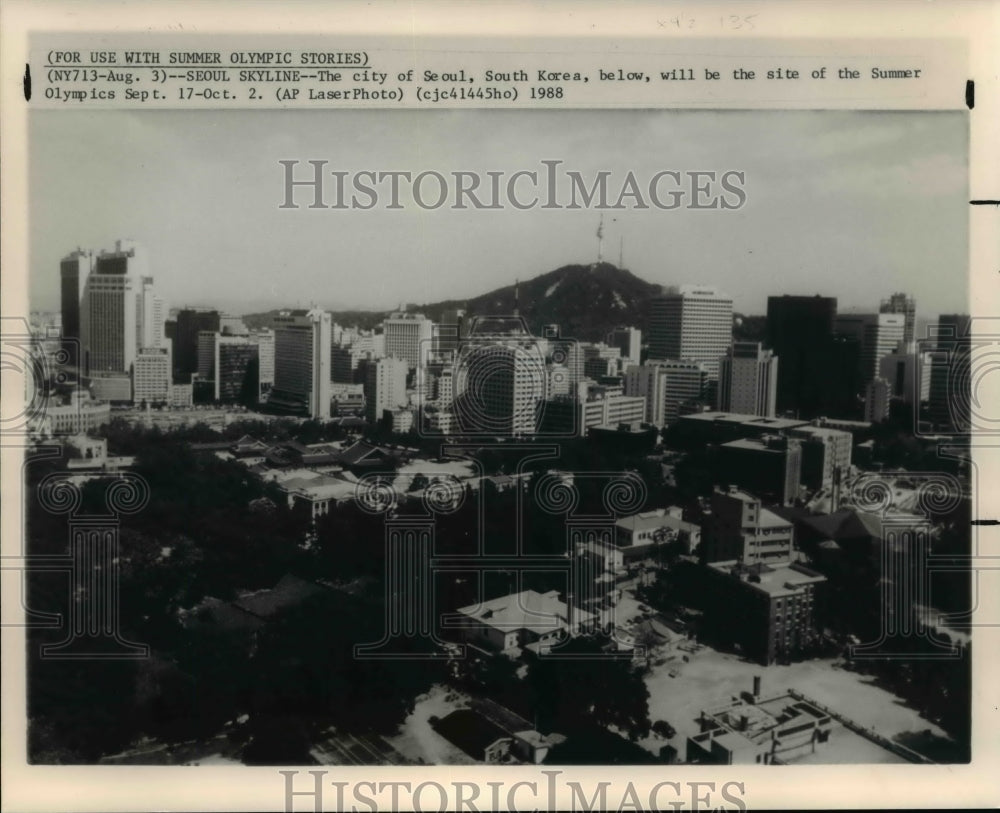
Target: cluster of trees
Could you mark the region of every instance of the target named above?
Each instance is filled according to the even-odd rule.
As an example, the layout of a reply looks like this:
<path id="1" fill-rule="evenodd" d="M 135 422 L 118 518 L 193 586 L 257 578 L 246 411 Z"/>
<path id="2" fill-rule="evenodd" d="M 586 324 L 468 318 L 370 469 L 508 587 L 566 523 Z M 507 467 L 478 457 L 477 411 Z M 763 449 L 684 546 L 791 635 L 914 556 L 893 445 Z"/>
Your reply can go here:
<path id="1" fill-rule="evenodd" d="M 164 726 L 148 724 L 154 708 L 162 707 L 157 720 L 171 717 L 162 708 L 175 708 L 185 694 L 198 698 L 202 731 L 212 727 L 228 706 L 223 700 L 238 682 L 241 661 L 224 641 L 209 641 L 181 627 L 177 611 L 195 606 L 207 596 L 230 600 L 241 590 L 271 587 L 287 572 L 306 569 L 309 563 L 301 544 L 306 532 L 306 520 L 291 510 L 275 489 L 252 476 L 239 464 L 192 451 L 186 443 L 199 435 L 197 428 L 167 433 L 116 423 L 111 428 L 117 442 L 137 455 L 134 472 L 148 483 L 149 503 L 140 511 L 119 516 L 118 601 L 124 639 L 149 645 L 157 656 L 154 660 L 59 660 L 40 658 L 39 647 L 65 638 L 65 627 L 30 629 L 28 659 L 29 678 L 30 758 L 40 761 L 89 762 L 125 747 L 142 733 L 159 732 Z M 58 466 L 58 461 L 44 459 L 27 465 L 27 546 L 32 555 L 65 555 L 69 549 L 69 518 L 45 510 L 37 500 L 37 483 Z M 35 610 L 69 616 L 69 582 L 66 572 L 31 572 L 28 577 L 28 604 Z M 96 479 L 84 483 L 78 515 L 105 515 L 107 481 Z M 151 669 L 153 664 L 174 663 L 172 669 Z"/>
<path id="2" fill-rule="evenodd" d="M 600 761 L 584 759 L 582 753 L 593 749 L 592 757 L 598 757 L 606 749 L 597 743 L 606 741 L 599 733 L 613 728 L 632 743 L 650 734 L 649 693 L 643 679 L 643 671 L 632 662 L 630 654 L 618 655 L 603 651 L 608 641 L 600 636 L 582 636 L 568 640 L 556 649 L 560 657 L 535 656 L 530 651 L 525 653 L 526 669 L 505 657 L 473 658 L 460 662 L 452 680 L 463 690 L 489 697 L 515 711 L 536 725 L 542 733 L 557 732 L 574 741 L 573 751 L 579 762 Z"/>
<path id="3" fill-rule="evenodd" d="M 247 434 L 267 443 L 279 443 L 294 440 L 304 444 L 342 440 L 349 437 L 350 433 L 342 427 L 338 421 L 303 420 L 292 418 L 281 418 L 265 419 L 250 417 L 237 419 L 219 429 L 202 422 L 172 428 L 165 430 L 156 425 L 149 426 L 117 415 L 101 428 L 102 435 L 108 439 L 109 450 L 114 454 L 127 455 L 136 455 L 154 446 L 168 446 L 173 447 L 186 443 L 210 443 L 224 441 L 234 441 Z"/>

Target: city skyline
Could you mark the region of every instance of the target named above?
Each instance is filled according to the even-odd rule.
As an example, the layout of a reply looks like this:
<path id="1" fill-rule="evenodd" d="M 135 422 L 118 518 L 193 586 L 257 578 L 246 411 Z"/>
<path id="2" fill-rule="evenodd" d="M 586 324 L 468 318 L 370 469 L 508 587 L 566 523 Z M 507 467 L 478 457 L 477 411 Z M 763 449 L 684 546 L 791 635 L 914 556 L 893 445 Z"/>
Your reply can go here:
<path id="1" fill-rule="evenodd" d="M 836 296 L 840 311 L 877 310 L 881 299 L 901 289 L 916 298 L 919 316 L 968 311 L 967 285 L 956 285 L 954 268 L 967 269 L 967 118 L 960 114 L 793 112 L 533 112 L 539 135 L 529 146 L 512 137 L 528 114 L 399 113 L 397 120 L 358 115 L 315 129 L 309 126 L 325 114 L 303 114 L 280 134 L 260 114 L 172 116 L 169 122 L 122 113 L 119 128 L 80 110 L 74 128 L 56 127 L 58 117 L 41 113 L 31 119 L 33 190 L 31 210 L 31 300 L 33 309 L 54 309 L 59 289 L 50 272 L 75 245 L 98 250 L 128 236 L 147 246 L 156 279 L 170 305 L 210 304 L 236 312 L 313 305 L 329 309 L 393 310 L 401 301 L 420 304 L 477 295 L 575 262 L 590 263 L 598 257 L 598 210 L 469 211 L 406 209 L 399 211 L 282 210 L 282 159 L 322 159 L 341 169 L 469 171 L 540 169 L 540 160 L 560 160 L 589 179 L 601 171 L 650 175 L 662 169 L 746 172 L 747 205 L 736 211 L 644 210 L 606 211 L 603 218 L 603 258 L 622 265 L 644 280 L 660 285 L 715 285 L 733 297 L 737 313 L 764 314 L 768 295 L 777 292 Z M 254 135 L 228 148 L 233 128 Z M 96 194 L 101 206 L 86 204 Z"/>

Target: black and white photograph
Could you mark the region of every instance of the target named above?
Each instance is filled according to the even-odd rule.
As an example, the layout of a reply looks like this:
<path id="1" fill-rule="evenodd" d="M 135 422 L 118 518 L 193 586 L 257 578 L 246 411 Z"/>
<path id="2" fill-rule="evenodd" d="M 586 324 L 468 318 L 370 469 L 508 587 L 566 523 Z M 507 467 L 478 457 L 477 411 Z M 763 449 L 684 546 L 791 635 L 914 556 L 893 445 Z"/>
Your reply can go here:
<path id="1" fill-rule="evenodd" d="M 337 106 L 333 70 L 350 71 L 376 102 L 395 99 L 393 75 L 336 50 L 314 56 L 216 48 L 200 43 L 115 64 L 114 50 L 49 51 L 33 82 L 47 102 L 26 112 L 26 303 L 22 332 L 3 342 L 23 360 L 19 505 L 4 497 L 4 512 L 19 516 L 21 574 L 11 582 L 23 615 L 24 755 L 28 766 L 190 767 L 192 782 L 216 768 L 272 769 L 275 809 L 377 809 L 522 809 L 553 804 L 560 770 L 626 768 L 614 785 L 562 783 L 571 809 L 748 809 L 742 769 L 761 768 L 777 783 L 801 766 L 911 770 L 977 764 L 973 647 L 985 646 L 974 618 L 988 588 L 974 565 L 985 533 L 976 434 L 993 430 L 970 274 L 971 103 L 960 109 L 660 109 L 636 107 Z M 278 93 L 293 109 L 92 109 L 69 84 L 104 70 L 136 95 L 189 76 L 197 93 Z M 563 94 L 591 82 L 651 81 L 638 73 L 507 71 L 424 75 L 431 93 Z M 484 779 L 447 791 L 330 780 L 361 767 L 398 775 L 438 766 L 470 771 L 542 770 L 535 791 Z M 307 68 L 331 83 L 308 109 L 282 93 Z M 666 779 L 639 794 L 631 769 Z M 891 62 L 868 82 L 908 81 Z M 734 781 L 690 783 L 689 767 Z M 669 67 L 654 82 L 685 80 Z"/>
<path id="2" fill-rule="evenodd" d="M 967 122 L 964 113 L 807 112 L 440 112 L 89 114 L 42 111 L 33 115 L 31 302 L 39 333 L 65 345 L 64 377 L 35 429 L 40 443 L 60 442 L 64 454 L 29 462 L 28 547 L 33 555 L 60 555 L 76 521 L 99 511 L 116 486 L 141 505 L 121 518 L 111 554 L 118 602 L 108 637 L 35 631 L 41 653 L 105 647 L 109 660 L 29 659 L 29 757 L 40 762 L 122 764 L 314 764 L 960 762 L 969 760 L 971 638 L 960 622 L 971 601 L 968 575 L 930 574 L 919 554 L 969 554 L 967 467 L 935 453 L 936 433 L 965 432 L 952 370 L 967 317 Z M 71 614 L 61 572 L 30 579 L 29 606 Z M 74 601 L 97 598 L 83 573 Z M 80 503 L 62 511 L 65 489 Z"/>

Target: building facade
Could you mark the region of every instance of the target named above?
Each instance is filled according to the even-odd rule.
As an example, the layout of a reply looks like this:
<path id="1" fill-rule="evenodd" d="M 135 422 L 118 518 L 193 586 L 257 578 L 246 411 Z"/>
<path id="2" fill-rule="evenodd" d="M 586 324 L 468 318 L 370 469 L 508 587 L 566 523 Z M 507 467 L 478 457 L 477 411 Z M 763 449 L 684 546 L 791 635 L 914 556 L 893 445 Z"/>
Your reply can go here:
<path id="1" fill-rule="evenodd" d="M 103 251 L 97 256 L 84 288 L 80 327 L 84 344 L 86 374 L 93 376 L 129 374 L 140 345 L 139 339 L 144 331 L 141 305 L 146 265 L 144 253 L 134 244 L 127 241 L 117 241 L 115 251 Z"/>
<path id="2" fill-rule="evenodd" d="M 172 362 L 169 350 L 162 347 L 141 348 L 135 359 L 132 377 L 132 401 L 137 405 L 169 404 L 171 400 Z"/>
<path id="3" fill-rule="evenodd" d="M 383 330 L 385 338 L 385 355 L 403 359 L 411 369 L 424 366 L 431 351 L 434 337 L 434 323 L 422 314 L 402 311 L 393 314 L 383 321 Z"/>
<path id="4" fill-rule="evenodd" d="M 275 345 L 275 362 L 274 385 L 269 396 L 269 403 L 281 410 L 305 415 L 317 419 L 328 419 L 330 415 L 331 391 L 330 359 L 332 320 L 330 313 L 317 309 L 307 311 L 294 311 L 274 318 Z"/>
<path id="5" fill-rule="evenodd" d="M 765 435 L 755 438 L 743 438 L 722 444 L 719 448 L 720 467 L 730 481 L 745 488 L 749 488 L 775 502 L 787 505 L 792 503 L 798 495 L 801 479 L 802 452 L 800 440 L 781 435 Z"/>
<path id="6" fill-rule="evenodd" d="M 718 380 L 719 360 L 726 353 L 732 342 L 733 306 L 732 298 L 713 287 L 686 285 L 672 289 L 651 301 L 649 332 L 649 359 L 699 362 L 703 364 L 710 383 Z"/>
<path id="7" fill-rule="evenodd" d="M 880 313 L 902 314 L 904 318 L 904 333 L 903 340 L 905 351 L 913 352 L 915 344 L 915 325 L 916 303 L 915 299 L 903 292 L 896 292 L 880 303 Z"/>
<path id="8" fill-rule="evenodd" d="M 835 321 L 835 329 L 838 333 L 856 339 L 860 348 L 860 354 L 858 371 L 860 384 L 864 386 L 878 376 L 881 360 L 901 347 L 904 340 L 906 325 L 906 315 L 897 313 L 878 313 L 876 314 L 846 314 L 838 315 Z"/>
<path id="9" fill-rule="evenodd" d="M 721 411 L 742 413 L 774 418 L 776 412 L 776 402 L 779 359 L 771 351 L 763 349 L 761 343 L 751 342 L 735 342 L 727 354 L 720 359 L 719 382 L 715 407 Z"/>
<path id="10" fill-rule="evenodd" d="M 68 355 L 68 364 L 75 365 L 82 361 L 79 350 L 82 342 L 81 323 L 81 308 L 86 282 L 91 270 L 93 258 L 91 253 L 78 249 L 65 257 L 60 264 L 60 284 L 62 336 L 65 341 L 63 346 Z"/>
<path id="11" fill-rule="evenodd" d="M 630 361 L 635 364 L 641 363 L 642 339 L 642 332 L 639 328 L 622 326 L 616 328 L 607 335 L 606 343 L 619 349 L 621 357 Z"/>
<path id="12" fill-rule="evenodd" d="M 738 561 L 745 564 L 763 563 L 768 564 L 789 562 L 793 548 L 793 525 L 762 506 L 761 499 L 734 486 L 724 490 L 716 489 L 711 496 L 711 512 L 703 528 L 700 558 L 707 564 L 730 561 Z"/>
<path id="13" fill-rule="evenodd" d="M 409 368 L 408 362 L 403 359 L 391 357 L 367 361 L 363 364 L 365 376 L 364 385 L 365 417 L 371 424 L 383 420 L 384 413 L 394 411 L 407 404 L 406 380 Z"/>
<path id="14" fill-rule="evenodd" d="M 826 411 L 828 386 L 825 376 L 829 374 L 828 362 L 832 352 L 833 327 L 838 301 L 833 297 L 784 295 L 768 298 L 766 326 L 766 344 L 780 360 L 776 400 L 776 409 L 780 412 L 792 412 L 807 417 L 813 417 Z"/>

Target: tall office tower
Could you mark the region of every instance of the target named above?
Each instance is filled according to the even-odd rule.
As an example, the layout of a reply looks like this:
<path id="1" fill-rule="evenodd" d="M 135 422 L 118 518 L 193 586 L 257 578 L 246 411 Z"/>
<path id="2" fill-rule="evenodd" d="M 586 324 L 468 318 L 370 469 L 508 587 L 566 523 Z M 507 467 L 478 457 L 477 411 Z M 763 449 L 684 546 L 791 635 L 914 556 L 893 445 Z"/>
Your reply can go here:
<path id="1" fill-rule="evenodd" d="M 720 359 L 719 385 L 716 400 L 717 408 L 722 411 L 770 417 L 775 417 L 778 370 L 779 359 L 769 350 L 764 350 L 759 342 L 734 342 L 729 352 Z"/>
<path id="2" fill-rule="evenodd" d="M 260 349 L 256 340 L 249 336 L 215 334 L 214 353 L 214 401 L 229 404 L 239 403 L 248 406 L 258 404 L 261 392 L 260 369 Z"/>
<path id="3" fill-rule="evenodd" d="M 971 318 L 964 314 L 941 314 L 938 320 L 936 348 L 930 355 L 929 410 L 931 419 L 936 424 L 956 432 L 968 432 L 971 428 Z"/>
<path id="4" fill-rule="evenodd" d="M 138 406 L 169 403 L 171 399 L 171 384 L 172 376 L 170 352 L 169 347 L 149 347 L 138 350 L 132 370 L 132 402 Z"/>
<path id="5" fill-rule="evenodd" d="M 453 386 L 455 416 L 461 430 L 492 433 L 498 436 L 524 436 L 536 433 L 547 388 L 547 376 L 544 356 L 533 338 L 506 337 L 497 335 L 494 341 L 482 341 L 482 335 L 475 346 L 465 348 L 456 363 Z"/>
<path id="6" fill-rule="evenodd" d="M 910 351 L 897 351 L 882 358 L 879 367 L 879 377 L 886 379 L 890 383 L 890 395 L 912 405 L 928 400 L 930 388 L 930 355 L 925 352 L 920 354 Z"/>
<path id="7" fill-rule="evenodd" d="M 880 313 L 878 314 L 841 314 L 836 317 L 834 327 L 836 332 L 856 339 L 860 344 L 859 375 L 861 384 L 865 385 L 878 375 L 879 367 L 882 358 L 894 352 L 904 340 L 906 314 Z"/>
<path id="8" fill-rule="evenodd" d="M 190 383 L 191 375 L 198 372 L 198 346 L 199 334 L 204 331 L 214 334 L 220 330 L 220 315 L 217 310 L 192 308 L 186 308 L 178 311 L 174 331 L 174 345 L 173 349 L 174 363 L 174 381 L 183 384 Z"/>
<path id="9" fill-rule="evenodd" d="M 330 313 L 317 309 L 309 311 L 297 310 L 274 318 L 275 344 L 275 381 L 268 402 L 279 409 L 321 419 L 329 419 L 331 399 L 330 358 L 332 321 Z"/>
<path id="10" fill-rule="evenodd" d="M 81 361 L 78 349 L 82 342 L 81 325 L 81 308 L 85 285 L 92 266 L 92 254 L 77 248 L 60 262 L 60 282 L 62 327 L 63 347 L 68 354 L 68 364 L 75 365 Z"/>
<path id="11" fill-rule="evenodd" d="M 165 331 L 166 307 L 164 300 L 155 290 L 153 276 L 143 276 L 140 281 L 136 311 L 137 324 L 136 329 L 139 348 L 154 348 L 163 347 L 166 337 Z"/>
<path id="12" fill-rule="evenodd" d="M 102 251 L 95 259 L 94 266 L 85 284 L 81 316 L 81 332 L 84 338 L 85 356 L 85 367 L 89 375 L 99 377 L 110 375 L 130 375 L 145 323 L 139 308 L 147 266 L 144 252 L 133 242 L 119 240 L 112 252 Z"/>
<path id="13" fill-rule="evenodd" d="M 826 384 L 823 360 L 830 355 L 837 304 L 837 300 L 833 297 L 784 295 L 768 297 L 766 328 L 766 344 L 780 360 L 776 405 L 777 411 L 798 413 L 803 417 L 811 417 L 824 412 Z"/>
<path id="14" fill-rule="evenodd" d="M 392 356 L 405 360 L 411 369 L 424 366 L 431 349 L 435 324 L 422 314 L 402 311 L 393 314 L 384 320 L 383 325 L 385 340 L 385 356 Z"/>
<path id="15" fill-rule="evenodd" d="M 642 333 L 638 328 L 621 326 L 616 328 L 609 333 L 606 339 L 607 344 L 614 347 L 618 347 L 622 358 L 628 359 L 637 364 L 641 361 L 641 351 Z"/>
<path id="16" fill-rule="evenodd" d="M 625 371 L 624 394 L 631 397 L 642 397 L 646 399 L 646 421 L 660 427 L 668 425 L 677 420 L 685 406 L 704 399 L 708 384 L 707 373 L 703 364 L 691 361 L 648 361 L 641 365 L 632 365 Z"/>
<path id="17" fill-rule="evenodd" d="M 220 333 L 211 331 L 200 331 L 198 337 L 197 373 L 200 381 L 213 381 L 215 377 L 215 361 L 217 341 Z"/>
<path id="18" fill-rule="evenodd" d="M 274 382 L 275 350 L 275 338 L 274 331 L 270 329 L 261 329 L 250 334 L 256 340 L 258 347 L 259 371 L 259 379 L 262 393 L 270 388 Z"/>
<path id="19" fill-rule="evenodd" d="M 876 377 L 867 383 L 865 390 L 864 403 L 865 403 L 864 420 L 874 423 L 879 423 L 885 420 L 889 416 L 891 396 L 891 386 L 889 381 L 880 377 Z"/>
<path id="20" fill-rule="evenodd" d="M 406 382 L 409 369 L 409 365 L 405 360 L 393 357 L 378 359 L 367 359 L 361 365 L 364 375 L 365 414 L 368 422 L 375 423 L 383 419 L 383 413 L 387 410 L 391 411 L 407 404 Z"/>
<path id="21" fill-rule="evenodd" d="M 880 303 L 880 313 L 888 313 L 901 314 L 905 316 L 904 340 L 906 350 L 911 352 L 914 348 L 915 336 L 915 319 L 916 303 L 914 298 L 902 292 L 896 292 Z"/>
<path id="22" fill-rule="evenodd" d="M 691 285 L 685 285 L 678 288 L 670 289 L 652 301 L 649 322 L 649 359 L 691 361 L 703 363 L 710 382 L 718 380 L 719 358 L 726 353 L 732 342 L 733 300 L 714 287 Z"/>
<path id="23" fill-rule="evenodd" d="M 859 393 L 863 393 L 863 383 L 860 374 L 861 345 L 856 337 L 840 334 L 834 334 L 827 345 L 815 358 L 816 372 L 820 375 L 817 407 L 816 411 L 808 414 L 804 413 L 799 417 L 815 417 L 819 416 L 853 418 L 859 417 Z M 779 379 L 781 374 L 779 367 Z"/>

